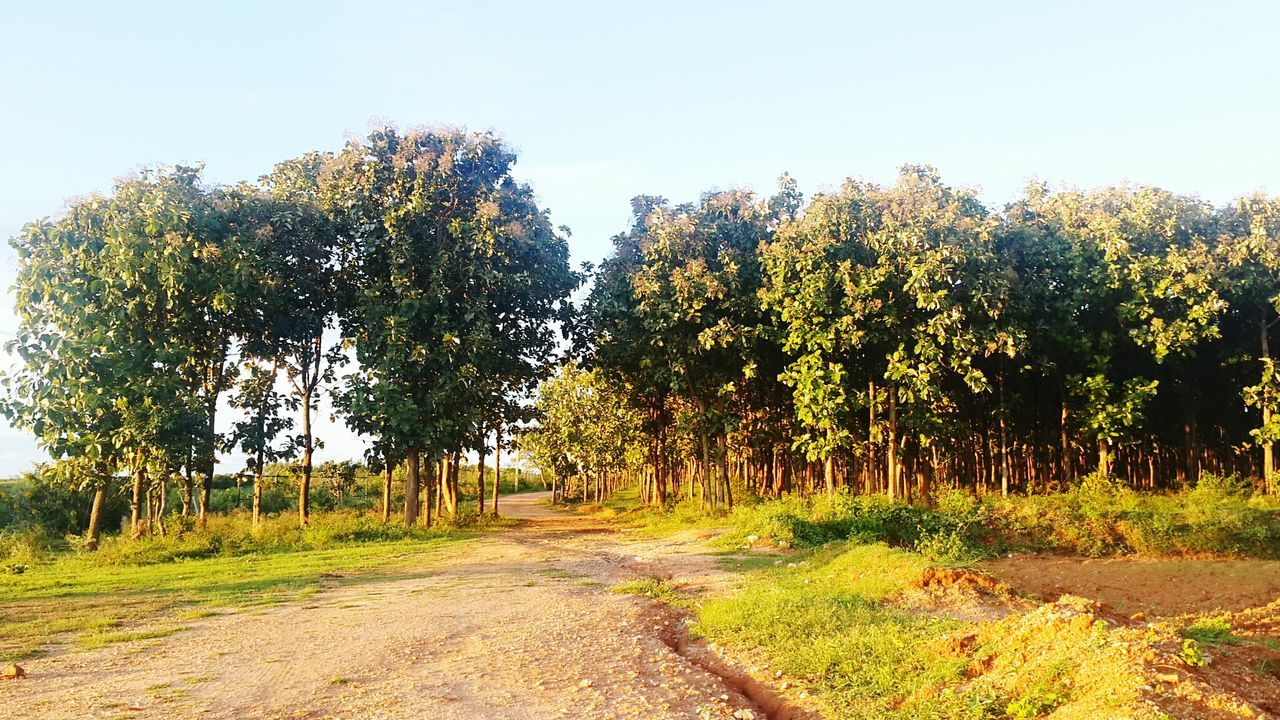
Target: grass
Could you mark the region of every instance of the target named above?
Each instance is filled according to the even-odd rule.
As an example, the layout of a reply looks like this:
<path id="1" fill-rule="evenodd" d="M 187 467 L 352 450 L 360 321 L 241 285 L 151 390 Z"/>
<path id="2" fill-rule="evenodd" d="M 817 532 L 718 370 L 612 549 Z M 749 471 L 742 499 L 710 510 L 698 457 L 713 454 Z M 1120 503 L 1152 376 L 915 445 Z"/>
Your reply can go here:
<path id="1" fill-rule="evenodd" d="M 1195 641 L 1199 644 L 1230 645 L 1240 644 L 1240 639 L 1234 635 L 1228 619 L 1224 617 L 1208 617 L 1199 619 L 1180 631 L 1183 637 Z"/>
<path id="2" fill-rule="evenodd" d="M 1037 718 L 1052 712 L 1062 718 L 1141 717 L 1136 688 L 1142 684 L 1139 665 L 1114 635 L 1085 608 L 1053 605 L 992 622 L 978 623 L 957 620 L 898 601 L 904 592 L 915 586 L 931 563 L 920 554 L 880 544 L 850 543 L 811 553 L 791 567 L 785 566 L 747 572 L 743 589 L 732 596 L 703 600 L 693 631 L 721 644 L 757 649 L 767 657 L 770 667 L 800 682 L 830 717 L 872 720 L 1014 718 Z"/>
<path id="3" fill-rule="evenodd" d="M 1088 477 L 1075 489 L 1055 494 L 1023 496 L 976 495 L 960 490 L 939 490 L 929 506 L 893 502 L 882 496 L 853 495 L 847 492 L 810 497 L 786 496 L 776 499 L 743 498 L 731 512 L 705 512 L 696 502 L 683 501 L 666 508 L 641 508 L 634 489 L 618 493 L 604 512 L 615 511 L 619 520 L 658 537 L 696 527 L 728 529 L 717 541 L 724 548 L 770 545 L 781 548 L 808 548 L 851 540 L 867 543 L 883 542 L 922 553 L 938 566 L 969 567 L 992 556 L 1017 551 L 1048 552 L 1096 557 L 1136 554 L 1151 557 L 1218 556 L 1280 558 L 1280 498 L 1251 495 L 1246 485 L 1236 480 L 1206 475 L 1196 488 L 1174 493 L 1138 493 L 1102 478 Z"/>
<path id="4" fill-rule="evenodd" d="M 77 645 L 88 649 L 104 647 L 111 644 L 141 640 L 163 638 L 185 629 L 182 625 L 144 630 L 116 632 L 103 632 L 83 634 L 77 638 Z"/>
<path id="5" fill-rule="evenodd" d="M 133 627 L 163 617 L 189 621 L 217 613 L 217 609 L 262 606 L 300 598 L 320 590 L 321 582 L 354 583 L 421 564 L 423 560 L 479 534 L 471 530 L 446 529 L 435 531 L 388 527 L 381 536 L 337 531 L 339 520 L 318 518 L 314 529 L 294 535 L 301 541 L 292 545 L 268 538 L 257 547 L 243 542 L 235 522 L 214 521 L 208 532 L 141 541 L 131 548 L 127 539 L 113 538 L 104 543 L 105 552 L 68 554 L 42 560 L 20 574 L 0 574 L 0 659 L 10 661 L 43 654 L 48 643 L 69 633 L 85 648 L 145 638 L 148 633 L 178 631 L 177 624 L 163 628 Z M 185 552 L 191 548 L 221 548 L 214 554 Z M 327 573 L 353 576 L 326 578 Z"/>
<path id="6" fill-rule="evenodd" d="M 609 589 L 615 593 L 636 595 L 658 600 L 673 605 L 681 606 L 686 603 L 665 579 L 654 577 L 644 577 L 614 585 Z"/>

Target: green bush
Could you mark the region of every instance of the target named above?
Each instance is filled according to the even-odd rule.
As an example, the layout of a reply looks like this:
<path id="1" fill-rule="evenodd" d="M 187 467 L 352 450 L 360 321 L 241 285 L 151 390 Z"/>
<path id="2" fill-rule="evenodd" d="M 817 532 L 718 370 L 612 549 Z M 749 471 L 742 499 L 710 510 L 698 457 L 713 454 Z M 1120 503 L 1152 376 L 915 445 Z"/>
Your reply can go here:
<path id="1" fill-rule="evenodd" d="M 211 515 L 206 530 L 199 530 L 176 515 L 165 518 L 167 534 L 132 539 L 119 535 L 104 537 L 95 557 L 100 564 L 141 565 L 221 556 L 225 557 L 264 553 L 325 549 L 350 544 L 396 540 L 433 538 L 452 531 L 455 526 L 426 529 L 382 522 L 377 516 L 351 511 L 336 511 L 331 513 L 315 513 L 309 527 L 301 528 L 293 514 L 264 518 L 256 532 L 247 513 L 239 512 L 229 515 Z M 473 526 L 486 521 L 472 521 Z"/>
<path id="2" fill-rule="evenodd" d="M 732 529 L 721 539 L 723 544 L 739 546 L 751 539 L 788 547 L 809 547 L 845 540 L 914 548 L 945 564 L 968 565 L 995 552 L 1025 551 L 1058 552 L 1096 557 L 1135 554 L 1156 556 L 1225 555 L 1280 558 L 1280 498 L 1249 495 L 1248 484 L 1233 477 L 1223 478 L 1206 474 L 1194 490 L 1165 494 L 1135 492 L 1105 476 L 1090 475 L 1070 491 L 1047 495 L 1001 497 L 997 495 L 978 496 L 961 490 L 940 490 L 932 508 L 890 501 L 882 496 L 855 495 L 845 492 L 808 498 L 792 497 L 741 502 L 730 515 Z M 673 513 L 698 514 L 697 507 L 681 505 Z"/>
<path id="3" fill-rule="evenodd" d="M 74 490 L 62 483 L 34 472 L 24 474 L 18 481 L 0 484 L 0 529 L 28 530 L 33 528 L 50 537 L 61 537 L 68 534 L 80 534 L 86 530 L 92 505 L 92 492 Z M 123 494 L 123 484 L 117 483 L 114 491 L 108 494 L 102 516 L 102 530 L 112 531 L 120 528 L 120 519 L 129 513 L 128 503 Z"/>
<path id="4" fill-rule="evenodd" d="M 1063 552 L 1097 557 L 1132 553 L 1171 556 L 1205 554 L 1222 554 L 1271 558 L 1280 557 L 1280 506 L 1274 498 L 1248 495 L 1248 485 L 1235 478 L 1220 478 L 1206 473 L 1194 490 L 1165 494 L 1139 493 L 1102 481 L 1083 482 L 1075 490 L 1051 495 L 1003 498 L 991 495 L 982 500 L 989 510 L 982 520 L 987 534 L 1003 549 Z"/>
<path id="5" fill-rule="evenodd" d="M 986 554 L 980 549 L 973 527 L 973 520 L 982 513 L 975 501 L 951 498 L 947 501 L 955 512 L 951 513 L 895 502 L 878 495 L 868 496 L 839 492 L 808 499 L 792 496 L 737 506 L 731 516 L 733 528 L 724 538 L 724 543 L 740 545 L 753 537 L 787 547 L 809 547 L 848 540 L 866 544 L 882 542 L 899 547 L 925 547 L 941 561 L 951 564 L 970 564 Z"/>

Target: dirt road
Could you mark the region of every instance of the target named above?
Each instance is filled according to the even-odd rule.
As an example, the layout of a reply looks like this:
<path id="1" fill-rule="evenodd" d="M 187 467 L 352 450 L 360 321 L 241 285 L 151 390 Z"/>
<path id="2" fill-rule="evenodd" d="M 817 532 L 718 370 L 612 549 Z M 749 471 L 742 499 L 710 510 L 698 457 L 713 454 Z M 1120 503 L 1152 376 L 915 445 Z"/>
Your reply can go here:
<path id="1" fill-rule="evenodd" d="M 609 592 L 618 581 L 649 575 L 667 576 L 692 586 L 726 582 L 697 538 L 656 541 L 631 537 L 588 517 L 555 511 L 541 504 L 545 492 L 502 499 L 503 513 L 527 518 L 519 527 L 484 537 L 416 572 L 357 583 L 338 584 L 300 603 L 201 618 L 173 636 L 56 655 L 26 662 L 31 678 L 0 687 L 0 716 L 20 718 L 458 718 L 693 718 L 764 717 L 757 706 L 669 645 L 677 620 L 650 600 Z"/>

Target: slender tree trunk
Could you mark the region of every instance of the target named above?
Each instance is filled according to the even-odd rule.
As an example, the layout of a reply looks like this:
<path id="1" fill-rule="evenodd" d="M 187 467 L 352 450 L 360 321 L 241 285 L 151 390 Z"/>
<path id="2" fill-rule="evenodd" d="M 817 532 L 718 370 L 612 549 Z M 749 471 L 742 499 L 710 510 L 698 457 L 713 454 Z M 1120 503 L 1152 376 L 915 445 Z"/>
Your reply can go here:
<path id="1" fill-rule="evenodd" d="M 1009 477 L 1011 469 L 1008 446 L 1007 409 L 1005 397 L 1005 380 L 1003 366 L 1002 360 L 998 383 L 1000 411 L 999 415 L 1001 478 L 1001 495 L 1007 497 L 1009 493 Z"/>
<path id="2" fill-rule="evenodd" d="M 104 501 L 109 489 L 109 478 L 100 483 L 95 490 L 92 505 L 86 536 L 86 549 L 90 551 L 96 551 L 98 547 Z"/>
<path id="3" fill-rule="evenodd" d="M 213 399 L 207 408 L 207 424 L 203 450 L 203 475 L 201 479 L 200 498 L 200 504 L 198 518 L 198 526 L 202 529 L 207 527 L 211 496 L 211 489 L 216 466 L 216 400 L 217 394 L 213 392 Z"/>
<path id="4" fill-rule="evenodd" d="M 166 534 L 164 519 L 167 509 L 167 496 L 168 482 L 167 475 L 164 475 L 158 485 L 156 504 L 156 511 L 154 515 L 153 524 L 154 531 L 162 536 Z"/>
<path id="5" fill-rule="evenodd" d="M 432 497 L 434 492 L 438 495 L 439 491 L 436 487 L 436 480 L 439 473 L 439 464 L 433 461 L 427 463 L 427 478 L 424 484 L 426 492 L 426 496 L 424 506 L 424 527 L 430 528 L 432 525 Z M 440 516 L 437 510 L 437 518 Z"/>
<path id="6" fill-rule="evenodd" d="M 703 505 L 712 508 L 716 507 L 712 489 L 712 470 L 709 437 L 705 429 L 700 431 L 699 435 L 701 451 L 701 466 Z"/>
<path id="7" fill-rule="evenodd" d="M 382 507 L 383 523 L 390 522 L 391 512 L 392 490 L 394 467 L 389 453 L 385 458 L 384 463 L 384 474 L 382 492 Z"/>
<path id="8" fill-rule="evenodd" d="M 453 456 L 452 466 L 446 483 L 448 491 L 447 501 L 449 514 L 451 519 L 456 520 L 458 515 L 459 503 L 459 480 L 461 461 L 461 453 L 457 452 Z"/>
<path id="9" fill-rule="evenodd" d="M 501 460 L 502 426 L 499 422 L 495 434 L 495 474 L 493 486 L 492 509 L 492 514 L 495 518 L 499 516 L 498 501 L 499 500 L 501 476 Z M 518 469 L 516 473 L 517 482 L 518 484 Z"/>
<path id="10" fill-rule="evenodd" d="M 717 440 L 718 451 L 718 457 L 717 462 L 722 498 L 726 509 L 731 510 L 733 506 L 732 497 L 731 480 L 729 470 L 727 441 L 724 435 L 720 435 Z"/>
<path id="11" fill-rule="evenodd" d="M 1060 485 L 1064 490 L 1066 485 L 1070 480 L 1072 469 L 1070 444 L 1068 430 L 1068 407 L 1065 390 L 1063 388 L 1061 404 L 1060 427 L 1061 469 Z"/>
<path id="12" fill-rule="evenodd" d="M 896 386 L 890 385 L 888 392 L 888 429 L 887 448 L 888 496 L 890 500 L 895 500 L 897 493 L 899 466 L 897 430 L 897 395 Z"/>
<path id="13" fill-rule="evenodd" d="M 130 505 L 131 509 L 131 538 L 136 539 L 143 534 L 144 489 L 146 478 L 146 469 L 140 462 L 134 473 Z"/>
<path id="14" fill-rule="evenodd" d="M 310 508 L 309 497 L 312 475 L 313 443 L 311 423 L 311 408 L 313 396 L 310 389 L 302 394 L 302 423 L 303 445 L 302 472 L 299 489 L 299 519 L 300 525 L 305 526 L 309 523 L 309 512 Z"/>
<path id="15" fill-rule="evenodd" d="M 189 518 L 193 510 L 195 489 L 194 484 L 194 450 L 188 453 L 188 461 L 185 469 L 182 500 L 182 517 Z"/>
<path id="16" fill-rule="evenodd" d="M 261 465 L 255 471 L 253 483 L 252 510 L 252 529 L 256 531 L 259 528 L 261 520 L 261 505 L 263 489 L 264 475 Z"/>
<path id="17" fill-rule="evenodd" d="M 876 386 L 873 380 L 869 382 L 868 406 L 869 420 L 866 448 L 865 479 L 865 491 L 868 496 L 875 491 L 876 473 L 876 468 L 878 464 L 875 460 L 877 454 L 874 439 L 876 428 Z"/>
<path id="18" fill-rule="evenodd" d="M 420 474 L 419 469 L 420 455 L 418 450 L 412 448 L 407 454 L 407 476 L 405 494 L 405 525 L 410 528 L 417 522 L 419 511 L 419 490 Z"/>
<path id="19" fill-rule="evenodd" d="M 1274 444 L 1268 439 L 1262 443 L 1263 454 L 1262 471 L 1265 492 L 1269 494 L 1275 492 L 1274 471 Z M 1264 386 L 1261 402 L 1263 428 L 1269 428 L 1272 418 L 1272 398 L 1268 387 Z M 1260 326 L 1261 356 L 1265 362 L 1270 361 L 1269 344 L 1268 319 L 1264 313 Z"/>
<path id="20" fill-rule="evenodd" d="M 1110 466 L 1109 445 L 1107 439 L 1099 437 L 1097 442 L 1098 464 L 1097 471 L 1104 475 L 1109 474 Z"/>
<path id="21" fill-rule="evenodd" d="M 485 456 L 483 448 L 479 454 L 479 463 L 477 483 L 478 491 L 478 516 L 483 516 L 485 512 L 485 497 L 486 493 L 485 478 Z"/>

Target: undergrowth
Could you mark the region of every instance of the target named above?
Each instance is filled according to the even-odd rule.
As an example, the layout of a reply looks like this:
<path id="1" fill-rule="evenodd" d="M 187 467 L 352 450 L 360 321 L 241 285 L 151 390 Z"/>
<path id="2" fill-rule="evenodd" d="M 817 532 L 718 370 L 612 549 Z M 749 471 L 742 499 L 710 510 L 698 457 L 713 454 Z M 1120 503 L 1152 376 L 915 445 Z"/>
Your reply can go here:
<path id="1" fill-rule="evenodd" d="M 427 528 L 406 526 L 397 522 L 383 523 L 378 516 L 354 510 L 314 513 L 308 526 L 301 528 L 295 516 L 289 515 L 263 518 L 257 530 L 253 529 L 250 516 L 240 512 L 224 515 L 210 515 L 206 529 L 196 529 L 194 518 L 166 517 L 166 533 L 132 539 L 124 534 L 110 534 L 102 536 L 97 552 L 85 551 L 82 536 L 53 537 L 38 529 L 0 533 L 0 574 L 12 565 L 24 566 L 17 572 L 22 572 L 35 565 L 78 554 L 92 556 L 97 565 L 141 565 L 194 559 L 327 549 L 351 544 L 434 539 L 464 530 L 506 526 L 513 522 L 507 519 L 477 518 L 473 512 L 461 514 L 456 521 Z"/>
<path id="2" fill-rule="evenodd" d="M 1173 493 L 1138 493 L 1094 476 L 1070 491 L 1044 495 L 978 495 L 962 490 L 942 490 L 926 505 L 895 502 L 881 495 L 855 495 L 847 492 L 803 498 L 789 495 L 776 499 L 746 498 L 730 512 L 707 513 L 688 500 L 664 509 L 633 509 L 622 518 L 657 534 L 693 527 L 729 527 L 719 542 L 727 546 L 767 544 L 783 548 L 814 547 L 847 540 L 866 543 L 880 542 L 921 552 L 940 565 L 968 566 L 994 555 L 1010 552 L 1050 552 L 1097 557 L 1132 554 L 1155 556 L 1222 555 L 1280 559 L 1280 498 L 1250 494 L 1245 483 L 1206 474 L 1194 489 Z"/>

